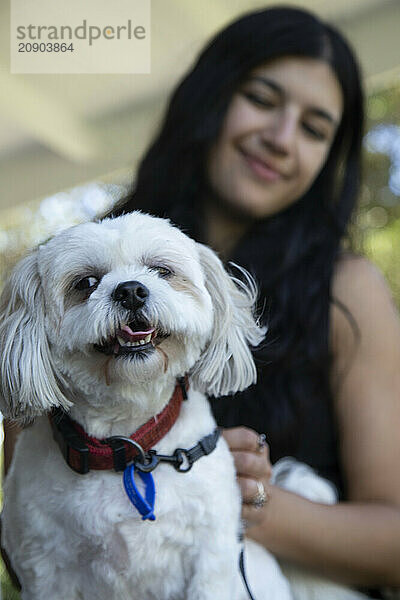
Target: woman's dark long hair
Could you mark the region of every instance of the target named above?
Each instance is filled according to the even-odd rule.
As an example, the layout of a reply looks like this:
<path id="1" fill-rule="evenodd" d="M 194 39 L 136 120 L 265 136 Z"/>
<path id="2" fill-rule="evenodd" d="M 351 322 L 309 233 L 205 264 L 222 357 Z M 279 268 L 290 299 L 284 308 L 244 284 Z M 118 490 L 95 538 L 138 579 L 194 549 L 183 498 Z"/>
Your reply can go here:
<path id="1" fill-rule="evenodd" d="M 204 195 L 207 185 L 204 175 L 205 158 L 212 143 L 216 140 L 232 97 L 252 69 L 273 59 L 285 56 L 309 57 L 322 60 L 330 65 L 340 84 L 343 95 L 343 115 L 325 165 L 307 193 L 285 211 L 256 223 L 235 250 L 232 259 L 251 270 L 257 278 L 266 307 L 265 316 L 269 326 L 268 341 L 255 355 L 260 368 L 260 381 L 236 401 L 220 401 L 216 411 L 224 425 L 243 424 L 267 429 L 273 458 L 295 450 L 295 431 L 311 403 L 320 397 L 324 402 L 329 396 L 329 366 L 328 333 L 332 275 L 336 259 L 357 197 L 360 175 L 360 154 L 363 125 L 363 103 L 359 71 L 352 52 L 340 33 L 305 10 L 277 7 L 245 15 L 218 34 L 205 48 L 192 69 L 179 85 L 172 96 L 160 131 L 140 164 L 134 188 L 126 201 L 114 214 L 141 209 L 156 215 L 168 217 L 196 239 L 203 240 L 202 220 Z"/>

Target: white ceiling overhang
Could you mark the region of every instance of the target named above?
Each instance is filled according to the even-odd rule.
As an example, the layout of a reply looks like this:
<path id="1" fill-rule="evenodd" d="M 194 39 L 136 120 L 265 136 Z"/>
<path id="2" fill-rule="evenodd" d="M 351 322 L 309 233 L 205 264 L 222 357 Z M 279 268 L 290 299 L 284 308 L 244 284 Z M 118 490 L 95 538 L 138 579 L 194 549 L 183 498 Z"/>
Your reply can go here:
<path id="1" fill-rule="evenodd" d="M 211 35 L 238 15 L 254 8 L 264 7 L 277 2 L 258 2 L 250 0 L 151 0 L 152 19 L 151 34 L 152 71 L 150 75 L 10 75 L 9 70 L 9 3 L 2 1 L 0 8 L 0 209 L 44 196 L 124 167 L 134 166 L 156 128 L 165 102 L 171 89 L 193 60 L 200 48 Z M 311 9 L 340 27 L 355 48 L 361 61 L 367 87 L 383 86 L 396 80 L 400 71 L 400 4 L 397 0 L 304 0 L 290 3 Z"/>

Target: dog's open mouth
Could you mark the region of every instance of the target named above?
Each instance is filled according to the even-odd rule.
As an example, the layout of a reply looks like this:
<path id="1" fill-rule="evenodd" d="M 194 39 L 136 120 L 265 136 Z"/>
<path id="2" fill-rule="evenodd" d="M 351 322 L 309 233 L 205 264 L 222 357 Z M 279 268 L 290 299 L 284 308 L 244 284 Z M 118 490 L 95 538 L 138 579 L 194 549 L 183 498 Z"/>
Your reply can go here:
<path id="1" fill-rule="evenodd" d="M 142 353 L 146 353 L 154 350 L 155 346 L 168 336 L 166 333 L 155 329 L 149 323 L 144 322 L 134 322 L 122 326 L 116 333 L 115 337 L 110 338 L 102 345 L 95 344 L 95 349 L 107 355 L 122 356 L 127 356 Z"/>

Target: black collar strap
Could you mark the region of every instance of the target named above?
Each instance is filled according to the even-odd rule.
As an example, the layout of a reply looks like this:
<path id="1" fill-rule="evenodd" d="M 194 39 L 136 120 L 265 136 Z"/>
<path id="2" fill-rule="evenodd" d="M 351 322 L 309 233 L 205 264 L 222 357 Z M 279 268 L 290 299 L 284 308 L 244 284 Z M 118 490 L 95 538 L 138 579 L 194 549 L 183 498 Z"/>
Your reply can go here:
<path id="1" fill-rule="evenodd" d="M 190 449 L 177 448 L 172 455 L 162 455 L 153 450 L 146 452 L 142 452 L 134 459 L 135 467 L 141 471 L 146 472 L 150 472 L 154 470 L 160 462 L 166 462 L 172 465 L 179 472 L 184 473 L 189 471 L 192 467 L 194 463 L 202 457 L 211 453 L 216 447 L 219 438 L 221 434 L 221 430 L 217 427 L 213 433 L 202 438 L 195 446 Z"/>

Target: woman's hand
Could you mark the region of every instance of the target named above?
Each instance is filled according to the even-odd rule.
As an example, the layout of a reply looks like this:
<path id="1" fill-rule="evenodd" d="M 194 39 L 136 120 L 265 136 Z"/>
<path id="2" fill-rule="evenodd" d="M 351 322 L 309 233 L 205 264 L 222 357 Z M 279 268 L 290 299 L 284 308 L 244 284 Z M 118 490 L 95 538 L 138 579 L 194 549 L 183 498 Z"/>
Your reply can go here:
<path id="1" fill-rule="evenodd" d="M 241 492 L 243 501 L 242 516 L 246 523 L 250 526 L 258 524 L 263 518 L 263 505 L 256 506 L 254 501 L 261 498 L 263 490 L 268 500 L 268 484 L 272 473 L 272 469 L 269 457 L 269 449 L 268 445 L 265 441 L 265 436 L 262 436 L 253 430 L 245 427 L 237 427 L 223 430 L 223 435 L 228 444 L 233 456 L 237 473 L 237 477 Z"/>

